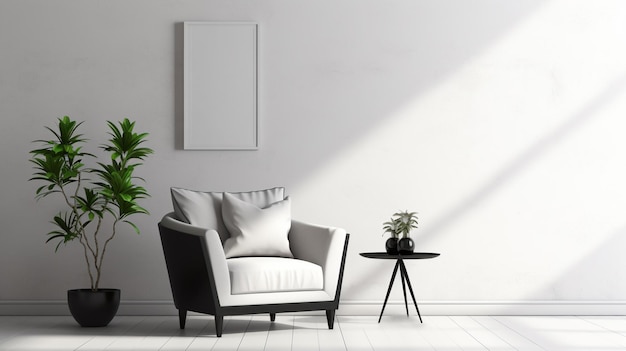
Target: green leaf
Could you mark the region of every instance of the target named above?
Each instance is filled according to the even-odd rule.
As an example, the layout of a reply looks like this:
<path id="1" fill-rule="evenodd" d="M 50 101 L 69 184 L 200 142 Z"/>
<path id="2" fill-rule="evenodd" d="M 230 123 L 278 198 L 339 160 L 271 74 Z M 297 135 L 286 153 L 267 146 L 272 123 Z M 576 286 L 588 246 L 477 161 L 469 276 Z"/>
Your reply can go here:
<path id="1" fill-rule="evenodd" d="M 128 224 L 132 227 L 133 227 L 133 228 L 137 234 L 140 234 L 140 231 L 138 227 L 133 223 L 129 221 L 126 220 L 122 221 Z"/>

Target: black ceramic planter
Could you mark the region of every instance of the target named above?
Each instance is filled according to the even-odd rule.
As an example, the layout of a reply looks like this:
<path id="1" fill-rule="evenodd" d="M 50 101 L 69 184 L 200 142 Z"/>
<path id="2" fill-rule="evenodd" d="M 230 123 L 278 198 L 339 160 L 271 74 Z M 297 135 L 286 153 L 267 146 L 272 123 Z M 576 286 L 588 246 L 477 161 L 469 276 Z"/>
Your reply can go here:
<path id="1" fill-rule="evenodd" d="M 120 289 L 99 289 L 95 292 L 90 289 L 74 289 L 68 291 L 68 305 L 71 313 L 75 320 L 83 327 L 103 327 L 108 325 L 111 320 L 115 317 L 120 303 Z"/>
<path id="2" fill-rule="evenodd" d="M 410 254 L 414 252 L 414 242 L 411 238 L 405 237 L 406 238 L 401 238 L 398 242 L 398 250 L 400 254 Z"/>
<path id="3" fill-rule="evenodd" d="M 398 238 L 395 238 L 391 237 L 393 238 L 388 238 L 385 243 L 385 248 L 387 253 L 391 255 L 397 255 L 398 253 Z"/>

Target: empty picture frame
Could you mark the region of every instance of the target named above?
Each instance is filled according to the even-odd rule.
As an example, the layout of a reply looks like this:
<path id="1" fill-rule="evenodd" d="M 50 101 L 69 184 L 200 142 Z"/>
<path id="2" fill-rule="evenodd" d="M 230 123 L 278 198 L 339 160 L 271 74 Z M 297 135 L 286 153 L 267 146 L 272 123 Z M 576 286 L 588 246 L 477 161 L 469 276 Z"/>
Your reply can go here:
<path id="1" fill-rule="evenodd" d="M 257 83 L 257 38 L 258 24 L 243 22 L 184 22 L 184 150 L 258 150 Z"/>

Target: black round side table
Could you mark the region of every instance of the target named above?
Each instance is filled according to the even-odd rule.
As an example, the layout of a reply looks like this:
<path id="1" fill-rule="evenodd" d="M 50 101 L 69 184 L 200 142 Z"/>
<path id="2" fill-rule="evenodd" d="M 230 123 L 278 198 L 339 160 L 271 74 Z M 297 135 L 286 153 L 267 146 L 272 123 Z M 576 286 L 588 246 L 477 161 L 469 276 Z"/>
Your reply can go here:
<path id="1" fill-rule="evenodd" d="M 405 305 L 407 316 L 409 315 L 406 291 L 407 284 L 421 323 L 423 323 L 410 281 L 405 264 L 404 264 L 403 260 L 423 259 L 428 259 L 438 257 L 440 253 L 416 252 L 409 254 L 397 254 L 393 255 L 385 252 L 365 252 L 360 254 L 361 256 L 372 259 L 395 259 L 396 263 L 391 278 L 385 299 L 379 318 L 378 323 L 380 323 L 383 313 L 391 291 L 395 277 L 399 267 L 404 297 Z"/>

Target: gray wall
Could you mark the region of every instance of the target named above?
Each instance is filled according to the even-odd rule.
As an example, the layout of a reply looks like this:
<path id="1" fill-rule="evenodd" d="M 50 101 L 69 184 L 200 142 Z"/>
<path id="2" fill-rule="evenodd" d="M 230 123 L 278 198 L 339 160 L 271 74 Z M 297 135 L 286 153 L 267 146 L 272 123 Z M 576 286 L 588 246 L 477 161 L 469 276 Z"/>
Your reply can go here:
<path id="1" fill-rule="evenodd" d="M 623 211 L 626 206 L 625 117 L 626 7 L 620 1 L 474 1 L 354 0 L 332 1 L 3 0 L 0 4 L 0 180 L 2 199 L 0 203 L 0 307 L 18 313 L 32 305 L 61 303 L 67 289 L 88 285 L 79 246 L 70 244 L 55 255 L 53 245 L 44 244 L 51 216 L 59 210 L 56 200 L 33 201 L 36 184 L 27 182 L 32 170 L 28 162 L 31 140 L 47 137 L 44 127 L 64 115 L 85 121 L 83 131 L 97 145 L 105 139 L 106 121 L 129 117 L 150 134 L 150 145 L 156 153 L 140 172 L 152 197 L 144 203 L 152 215 L 135 218 L 143 233 L 121 232 L 109 251 L 102 286 L 122 288 L 124 301 L 148 304 L 166 302 L 171 298 L 156 225 L 162 215 L 171 210 L 168 187 L 236 191 L 285 185 L 293 201 L 293 213 L 298 219 L 344 227 L 352 234 L 343 295 L 344 308 L 363 312 L 369 305 L 376 314 L 393 267 L 359 257 L 358 252 L 382 250 L 381 224 L 395 211 L 407 209 L 420 212 L 420 229 L 413 235 L 418 250 L 442 252 L 441 258 L 408 265 L 427 312 L 519 312 L 554 313 L 556 306 L 568 306 L 566 312 L 602 313 L 624 307 L 626 227 Z M 182 21 L 253 21 L 259 23 L 259 151 L 182 151 Z M 391 299 L 401 300 L 398 286 Z"/>

